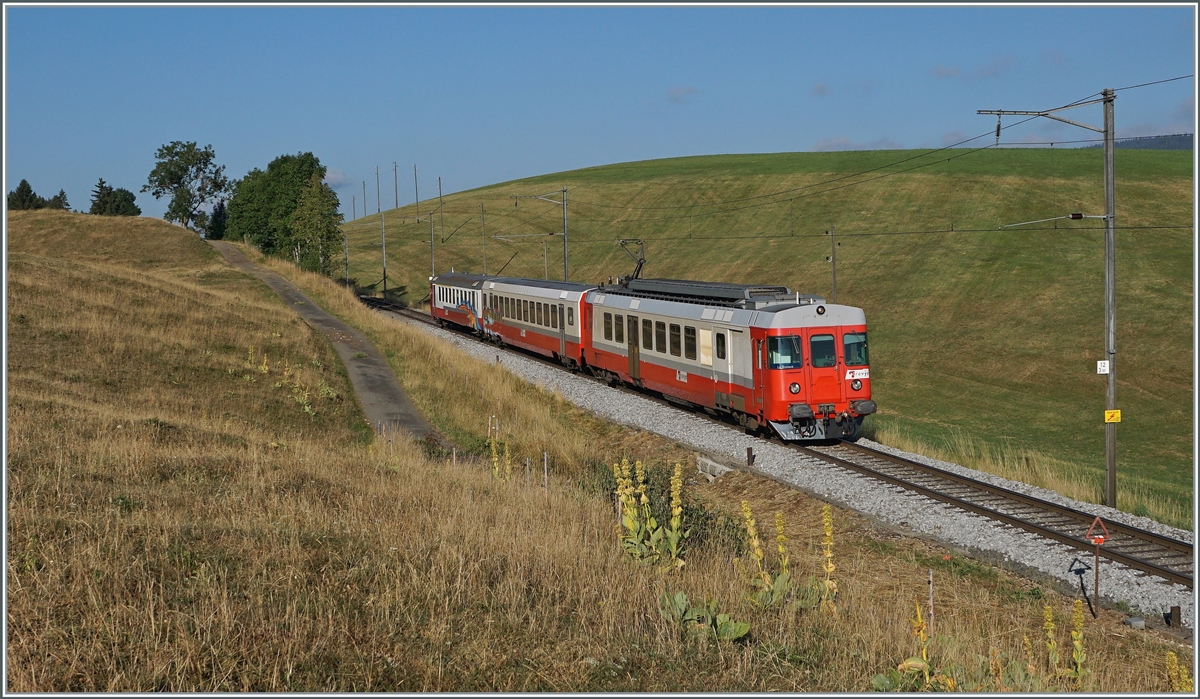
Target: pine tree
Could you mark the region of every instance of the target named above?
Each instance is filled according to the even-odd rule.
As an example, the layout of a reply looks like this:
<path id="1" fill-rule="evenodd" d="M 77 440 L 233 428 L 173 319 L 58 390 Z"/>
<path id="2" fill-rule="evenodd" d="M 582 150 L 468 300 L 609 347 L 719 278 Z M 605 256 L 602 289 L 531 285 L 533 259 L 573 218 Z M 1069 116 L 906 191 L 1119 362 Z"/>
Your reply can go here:
<path id="1" fill-rule="evenodd" d="M 141 210 L 135 203 L 136 196 L 129 190 L 122 188 L 112 188 L 101 178 L 92 193 L 91 207 L 89 213 L 96 215 L 117 216 L 141 216 Z"/>
<path id="2" fill-rule="evenodd" d="M 98 183 L 92 193 L 90 214 L 99 215 L 105 215 L 108 197 L 112 194 L 113 190 L 101 177 Z"/>
<path id="3" fill-rule="evenodd" d="M 60 189 L 59 193 L 46 202 L 46 208 L 62 210 L 69 210 L 70 208 L 65 191 L 66 190 Z"/>
<path id="4" fill-rule="evenodd" d="M 227 213 L 225 199 L 220 199 L 216 204 L 208 219 L 206 229 L 206 239 L 217 240 L 223 239 L 226 230 L 227 218 Z"/>
<path id="5" fill-rule="evenodd" d="M 35 193 L 27 180 L 22 179 L 15 190 L 9 193 L 7 199 L 7 208 L 10 210 L 27 210 L 40 209 L 46 207 L 46 201 Z"/>

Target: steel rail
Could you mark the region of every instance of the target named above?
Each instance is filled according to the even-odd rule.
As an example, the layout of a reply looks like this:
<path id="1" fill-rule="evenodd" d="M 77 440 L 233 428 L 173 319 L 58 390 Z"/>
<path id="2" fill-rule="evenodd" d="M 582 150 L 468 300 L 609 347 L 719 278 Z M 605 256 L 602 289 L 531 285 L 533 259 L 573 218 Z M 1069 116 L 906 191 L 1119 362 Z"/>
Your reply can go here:
<path id="1" fill-rule="evenodd" d="M 1073 519 L 1086 527 L 1092 524 L 1096 516 L 1070 507 L 976 480 L 942 469 L 852 443 L 841 443 L 838 448 L 848 449 L 876 458 L 937 475 L 939 477 L 991 493 L 1043 510 L 1047 510 Z M 1191 556 L 1193 552 L 1193 545 L 1187 542 L 1143 530 L 1117 522 L 1104 521 L 1110 535 L 1119 535 L 1150 543 Z"/>
<path id="2" fill-rule="evenodd" d="M 1083 551 L 1094 552 L 1096 547 L 1092 542 L 971 501 L 879 470 L 869 466 L 801 445 L 789 445 L 795 450 L 828 463 L 869 476 L 951 505 L 1031 532 Z M 952 482 L 1023 504 L 1036 506 L 1053 514 L 1064 514 L 1077 521 L 1073 513 L 1081 514 L 1091 521 L 1094 516 L 952 473 L 856 445 L 843 445 L 863 453 L 889 461 L 898 461 L 919 472 L 936 475 Z M 1129 567 L 1193 588 L 1193 576 L 1189 574 L 1102 546 L 1100 551 L 1101 555 Z M 1110 535 L 1117 527 L 1131 537 L 1131 531 L 1138 532 L 1135 538 L 1173 550 L 1180 550 L 1191 557 L 1192 547 L 1186 543 L 1123 525 L 1116 525 L 1110 529 Z"/>

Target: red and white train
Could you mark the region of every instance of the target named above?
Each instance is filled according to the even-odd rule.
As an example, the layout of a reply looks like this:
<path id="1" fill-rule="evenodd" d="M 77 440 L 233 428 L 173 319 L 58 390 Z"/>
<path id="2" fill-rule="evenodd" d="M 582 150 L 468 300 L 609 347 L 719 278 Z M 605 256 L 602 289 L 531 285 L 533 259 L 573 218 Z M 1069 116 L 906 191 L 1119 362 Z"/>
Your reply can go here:
<path id="1" fill-rule="evenodd" d="M 467 274 L 450 272 L 431 278 L 431 315 L 441 323 L 459 326 L 494 342 L 524 348 L 601 377 L 657 392 L 670 400 L 732 418 L 751 433 L 769 425 L 784 440 L 855 439 L 865 416 L 877 411 L 871 393 L 865 313 L 860 308 L 826 303 L 823 298 L 795 293 L 785 287 L 658 279 L 631 279 L 609 286 Z"/>

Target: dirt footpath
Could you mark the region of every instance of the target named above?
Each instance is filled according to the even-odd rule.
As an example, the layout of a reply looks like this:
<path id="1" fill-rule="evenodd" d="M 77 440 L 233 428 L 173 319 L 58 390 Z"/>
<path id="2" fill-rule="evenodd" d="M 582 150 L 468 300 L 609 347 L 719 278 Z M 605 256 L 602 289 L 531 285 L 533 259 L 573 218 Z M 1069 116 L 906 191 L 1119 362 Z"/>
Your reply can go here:
<path id="1" fill-rule="evenodd" d="M 446 442 L 419 412 L 403 390 L 386 360 L 365 336 L 320 308 L 285 279 L 250 262 L 239 249 L 222 241 L 208 241 L 229 263 L 255 276 L 269 286 L 307 323 L 327 336 L 345 367 L 366 419 L 377 432 L 393 433 L 398 429 L 408 433 L 414 439 L 422 440 L 430 435 L 440 443 Z"/>

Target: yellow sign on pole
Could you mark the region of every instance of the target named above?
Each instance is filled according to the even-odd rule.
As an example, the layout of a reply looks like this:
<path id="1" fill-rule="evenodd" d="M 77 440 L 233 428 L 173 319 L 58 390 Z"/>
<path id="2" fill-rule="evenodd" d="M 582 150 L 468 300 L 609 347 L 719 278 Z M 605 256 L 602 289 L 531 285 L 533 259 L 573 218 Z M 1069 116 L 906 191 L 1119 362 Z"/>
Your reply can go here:
<path id="1" fill-rule="evenodd" d="M 1121 411 L 1119 410 L 1104 410 L 1104 419 L 1105 423 L 1121 423 Z"/>

